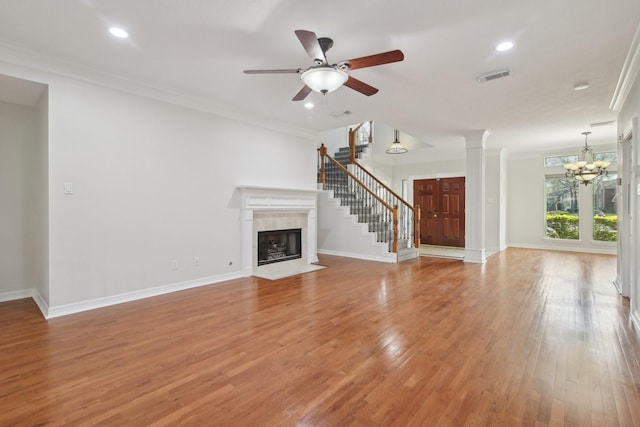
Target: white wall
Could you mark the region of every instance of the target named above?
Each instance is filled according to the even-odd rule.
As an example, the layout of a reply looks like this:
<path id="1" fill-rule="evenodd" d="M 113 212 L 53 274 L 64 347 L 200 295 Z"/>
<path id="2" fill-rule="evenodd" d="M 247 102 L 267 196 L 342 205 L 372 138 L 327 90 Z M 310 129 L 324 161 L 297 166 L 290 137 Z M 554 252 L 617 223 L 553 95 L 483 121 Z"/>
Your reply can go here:
<path id="1" fill-rule="evenodd" d="M 68 79 L 56 79 L 50 83 L 49 101 L 50 211 L 50 305 L 54 307 L 71 303 L 133 292 L 154 287 L 241 271 L 241 233 L 237 184 L 310 189 L 315 189 L 315 149 L 313 141 L 278 133 L 208 114 Z M 73 184 L 73 195 L 62 194 L 65 181 Z M 194 266 L 194 257 L 200 257 L 200 266 Z M 178 268 L 172 271 L 172 260 L 177 260 Z"/>
<path id="2" fill-rule="evenodd" d="M 342 147 L 348 147 L 348 128 L 338 128 L 318 133 L 316 140 L 316 144 L 319 149 L 321 144 L 324 144 L 327 149 L 327 154 L 334 156 L 337 151 Z"/>
<path id="3" fill-rule="evenodd" d="M 32 187 L 30 173 L 33 169 L 30 160 L 30 148 L 35 138 L 34 128 L 35 112 L 33 108 L 14 104 L 0 103 L 0 294 L 12 292 L 25 291 L 31 287 L 25 275 L 26 271 L 25 256 L 29 249 L 26 235 L 28 231 L 28 223 L 24 220 L 27 213 L 25 199 L 25 195 Z"/>

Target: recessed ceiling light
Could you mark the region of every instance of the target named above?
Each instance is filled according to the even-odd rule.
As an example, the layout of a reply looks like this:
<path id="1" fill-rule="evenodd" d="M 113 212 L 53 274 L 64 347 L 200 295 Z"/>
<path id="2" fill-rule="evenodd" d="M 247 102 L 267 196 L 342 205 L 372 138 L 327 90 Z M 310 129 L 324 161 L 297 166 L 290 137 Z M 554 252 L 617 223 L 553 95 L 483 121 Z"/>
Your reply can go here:
<path id="1" fill-rule="evenodd" d="M 128 38 L 129 36 L 128 32 L 125 30 L 121 28 L 117 27 L 111 27 L 109 30 L 110 34 L 118 38 Z"/>
<path id="2" fill-rule="evenodd" d="M 304 104 L 304 106 L 306 109 L 310 109 L 314 108 L 314 104 L 312 102 L 308 102 Z"/>
<path id="3" fill-rule="evenodd" d="M 515 44 L 509 41 L 507 41 L 499 44 L 496 48 L 497 51 L 506 51 L 511 49 L 514 45 Z"/>
<path id="4" fill-rule="evenodd" d="M 574 85 L 574 90 L 577 91 L 584 90 L 588 88 L 589 86 L 590 85 L 586 82 L 579 82 Z"/>

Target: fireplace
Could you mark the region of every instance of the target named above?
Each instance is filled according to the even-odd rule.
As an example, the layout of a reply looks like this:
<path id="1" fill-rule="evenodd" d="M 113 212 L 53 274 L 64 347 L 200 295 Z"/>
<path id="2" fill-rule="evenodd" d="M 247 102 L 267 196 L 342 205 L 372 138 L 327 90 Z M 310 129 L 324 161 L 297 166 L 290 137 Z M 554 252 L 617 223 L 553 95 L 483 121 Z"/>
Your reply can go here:
<path id="1" fill-rule="evenodd" d="M 316 204 L 317 190 L 308 190 L 241 186 L 242 204 L 242 265 L 244 277 L 255 276 L 272 280 L 315 270 L 322 267 L 312 263 L 318 262 L 316 245 L 317 237 Z M 276 247 L 277 251 L 272 251 L 271 259 L 261 256 L 259 237 L 264 232 L 286 233 L 286 237 L 268 237 Z M 294 237 L 290 233 L 294 231 L 299 235 Z"/>
<path id="2" fill-rule="evenodd" d="M 302 231 L 301 227 L 296 229 L 258 231 L 257 258 L 257 265 L 260 266 L 268 264 L 292 260 L 302 258 L 302 241 L 301 239 Z"/>

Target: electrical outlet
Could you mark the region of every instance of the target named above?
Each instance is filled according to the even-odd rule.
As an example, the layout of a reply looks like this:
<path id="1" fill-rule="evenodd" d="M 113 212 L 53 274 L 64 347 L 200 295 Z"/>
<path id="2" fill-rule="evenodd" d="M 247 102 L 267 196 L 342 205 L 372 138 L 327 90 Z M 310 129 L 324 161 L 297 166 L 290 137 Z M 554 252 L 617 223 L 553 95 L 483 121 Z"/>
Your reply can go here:
<path id="1" fill-rule="evenodd" d="M 174 260 L 171 261 L 171 269 L 173 270 L 177 270 L 178 266 L 178 261 L 174 259 Z"/>
<path id="2" fill-rule="evenodd" d="M 200 264 L 200 257 L 194 257 L 194 266 L 199 266 Z"/>

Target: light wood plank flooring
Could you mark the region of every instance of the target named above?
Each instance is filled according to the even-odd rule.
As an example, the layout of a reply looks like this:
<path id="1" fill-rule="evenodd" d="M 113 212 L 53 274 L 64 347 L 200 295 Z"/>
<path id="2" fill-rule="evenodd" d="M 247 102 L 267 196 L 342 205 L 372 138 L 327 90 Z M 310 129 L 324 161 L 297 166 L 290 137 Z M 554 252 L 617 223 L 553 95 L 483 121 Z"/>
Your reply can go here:
<path id="1" fill-rule="evenodd" d="M 424 256 L 395 265 L 321 255 L 321 263 L 329 268 L 276 281 L 254 278 L 241 279 L 45 321 L 31 299 L 0 303 L 0 425 L 96 425 L 347 426 L 420 426 L 507 425 L 640 426 L 640 340 L 628 322 L 628 301 L 618 296 L 612 283 L 615 276 L 615 256 L 510 249 L 490 258 L 486 266 Z"/>

